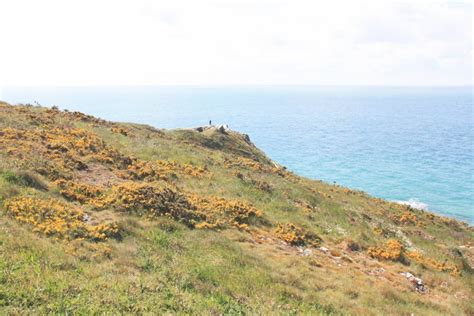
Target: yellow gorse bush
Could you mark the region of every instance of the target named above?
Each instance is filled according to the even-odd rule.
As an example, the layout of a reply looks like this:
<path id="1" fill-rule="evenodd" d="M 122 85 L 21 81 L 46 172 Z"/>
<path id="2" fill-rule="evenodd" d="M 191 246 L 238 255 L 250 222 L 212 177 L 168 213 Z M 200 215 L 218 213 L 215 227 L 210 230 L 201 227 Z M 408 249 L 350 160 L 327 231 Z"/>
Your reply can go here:
<path id="1" fill-rule="evenodd" d="M 403 247 L 403 246 L 398 240 L 394 239 L 389 239 L 386 243 L 384 247 L 369 247 L 368 251 L 367 252 L 371 257 L 382 260 L 389 260 L 396 261 L 400 259 L 402 255 Z"/>
<path id="2" fill-rule="evenodd" d="M 198 215 L 206 220 L 197 226 L 199 228 L 222 228 L 230 226 L 246 230 L 250 224 L 262 217 L 262 212 L 249 203 L 235 200 L 228 200 L 213 196 L 204 197 L 194 194 L 189 194 L 186 196 Z"/>
<path id="3" fill-rule="evenodd" d="M 441 262 L 436 260 L 432 258 L 427 257 L 418 251 L 410 251 L 405 253 L 406 256 L 411 259 L 417 263 L 422 265 L 428 268 L 430 268 L 438 271 L 449 272 L 452 274 L 459 274 L 460 270 L 459 269 L 456 265 L 452 263 L 447 261 Z"/>
<path id="4" fill-rule="evenodd" d="M 63 179 L 60 179 L 54 182 L 59 188 L 59 193 L 67 199 L 71 201 L 76 201 L 82 204 L 86 204 L 91 207 L 97 210 L 105 209 L 110 206 L 112 202 L 107 194 L 107 188 L 99 185 L 94 185 L 81 182 L 76 182 Z"/>
<path id="5" fill-rule="evenodd" d="M 204 197 L 193 193 L 183 193 L 163 182 L 138 182 L 130 181 L 117 184 L 108 189 L 104 187 L 60 179 L 54 183 L 60 188 L 59 192 L 70 201 L 77 201 L 97 209 L 109 208 L 145 216 L 149 218 L 160 216 L 167 216 L 184 223 L 189 227 L 206 228 L 215 228 L 236 227 L 240 229 L 247 229 L 249 225 L 262 217 L 262 212 L 249 203 L 243 201 L 229 200 L 213 196 Z"/>
<path id="6" fill-rule="evenodd" d="M 134 180 L 148 180 L 152 181 L 167 180 L 170 173 L 160 168 L 155 164 L 151 162 L 147 161 L 143 161 L 135 160 L 127 167 L 127 173 L 123 174 L 123 178 Z"/>
<path id="7" fill-rule="evenodd" d="M 148 183 L 125 182 L 112 187 L 110 195 L 104 199 L 117 210 L 140 214 L 148 217 L 167 216 L 182 222 L 191 227 L 193 227 L 202 218 L 194 210 L 192 205 L 190 204 L 185 195 L 180 193 L 164 184 Z"/>
<path id="8" fill-rule="evenodd" d="M 9 200 L 4 203 L 5 208 L 8 214 L 20 222 L 34 226 L 34 231 L 40 232 L 46 235 L 66 239 L 77 239 L 81 238 L 99 241 L 115 236 L 120 232 L 116 224 L 102 224 L 94 226 L 87 223 L 88 215 L 81 209 L 54 199 L 43 199 L 28 197 L 21 197 Z"/>
<path id="9" fill-rule="evenodd" d="M 403 212 L 399 219 L 399 222 L 403 224 L 413 224 L 418 226 L 422 226 L 423 224 L 418 218 L 417 216 L 409 211 L 404 211 L 406 212 Z"/>
<path id="10" fill-rule="evenodd" d="M 372 257 L 381 260 L 390 260 L 395 261 L 399 260 L 404 256 L 409 259 L 430 269 L 436 270 L 438 271 L 449 272 L 453 274 L 458 274 L 460 270 L 456 265 L 447 261 L 440 262 L 432 258 L 424 256 L 421 252 L 417 251 L 405 251 L 403 245 L 399 241 L 394 239 L 389 239 L 384 247 L 369 247 L 368 254 Z"/>
<path id="11" fill-rule="evenodd" d="M 124 136 L 128 136 L 129 132 L 128 130 L 122 127 L 112 127 L 110 130 L 115 133 L 120 134 Z"/>
<path id="12" fill-rule="evenodd" d="M 100 197 L 103 193 L 105 189 L 103 187 L 89 184 L 70 181 L 64 179 L 60 179 L 54 182 L 60 189 L 59 191 L 61 195 L 62 195 L 69 200 L 73 201 L 77 201 L 81 203 L 94 204 L 95 200 Z"/>
<path id="13" fill-rule="evenodd" d="M 266 166 L 265 166 L 259 162 L 256 161 L 248 158 L 242 157 L 238 157 L 238 158 L 233 160 L 227 159 L 225 160 L 224 165 L 224 166 L 228 168 L 239 167 L 244 167 L 257 171 L 264 171 L 266 170 Z"/>
<path id="14" fill-rule="evenodd" d="M 270 173 L 279 175 L 283 177 L 291 175 L 283 169 L 272 166 L 265 165 L 259 162 L 248 158 L 243 157 L 239 157 L 235 159 L 225 159 L 224 163 L 224 167 L 229 168 L 233 168 L 240 167 L 250 169 L 254 171 L 257 171 L 265 173 Z"/>
<path id="15" fill-rule="evenodd" d="M 165 170 L 169 170 L 180 174 L 187 175 L 195 177 L 200 177 L 204 176 L 209 173 L 208 172 L 207 170 L 201 167 L 190 165 L 192 164 L 182 164 L 172 161 L 158 160 L 154 162 L 159 166 Z"/>
<path id="16" fill-rule="evenodd" d="M 168 180 L 177 175 L 186 175 L 194 177 L 202 177 L 209 173 L 206 169 L 188 164 L 182 164 L 172 161 L 156 160 L 158 161 L 143 161 L 135 159 L 127 168 L 127 173 L 121 176 L 133 180 L 142 180 L 153 181 Z"/>
<path id="17" fill-rule="evenodd" d="M 292 245 L 297 246 L 305 246 L 303 245 L 315 246 L 319 245 L 321 241 L 320 237 L 313 233 L 309 232 L 302 228 L 290 223 L 285 224 L 279 224 L 275 230 L 275 235 L 280 239 Z"/>
<path id="18" fill-rule="evenodd" d="M 167 216 L 182 222 L 191 227 L 204 228 L 213 228 L 236 227 L 241 229 L 245 229 L 256 219 L 262 217 L 262 213 L 250 204 L 242 201 L 227 200 L 222 198 L 212 197 L 203 197 L 195 194 L 187 193 L 182 193 L 164 184 L 127 182 L 112 187 L 110 195 L 105 198 L 115 209 L 130 212 L 136 213 L 150 217 L 163 216 Z"/>
<path id="19" fill-rule="evenodd" d="M 42 160 L 42 165 L 34 165 L 35 169 L 42 174 L 51 178 L 58 178 L 60 174 L 66 175 L 69 171 L 87 169 L 87 162 L 92 161 L 118 166 L 122 168 L 130 163 L 130 158 L 122 155 L 116 150 L 106 145 L 104 141 L 95 134 L 86 130 L 77 128 L 71 129 L 48 128 L 42 129 L 26 130 L 10 128 L 0 129 L 0 149 L 4 149 L 7 153 L 16 157 L 25 163 L 31 163 L 31 157 L 40 157 Z"/>

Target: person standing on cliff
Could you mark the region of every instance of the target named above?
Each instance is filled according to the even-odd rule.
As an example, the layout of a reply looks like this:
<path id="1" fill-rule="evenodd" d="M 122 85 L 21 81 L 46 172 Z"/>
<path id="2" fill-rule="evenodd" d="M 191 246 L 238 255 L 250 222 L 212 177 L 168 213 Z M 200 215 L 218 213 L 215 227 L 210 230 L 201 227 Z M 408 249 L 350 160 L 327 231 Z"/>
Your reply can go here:
<path id="1" fill-rule="evenodd" d="M 212 124 L 212 120 L 209 120 L 209 124 L 211 127 Z"/>

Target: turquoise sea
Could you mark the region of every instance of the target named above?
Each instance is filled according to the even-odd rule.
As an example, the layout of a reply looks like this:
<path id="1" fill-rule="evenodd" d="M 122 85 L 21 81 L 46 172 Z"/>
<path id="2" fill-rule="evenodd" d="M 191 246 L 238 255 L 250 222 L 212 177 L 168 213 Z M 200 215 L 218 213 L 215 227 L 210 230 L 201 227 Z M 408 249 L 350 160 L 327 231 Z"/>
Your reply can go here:
<path id="1" fill-rule="evenodd" d="M 146 87 L 6 88 L 0 98 L 11 103 L 39 103 L 43 105 L 56 105 L 62 109 L 77 110 L 111 120 L 144 123 L 161 128 L 190 127 L 204 125 L 211 121 L 216 124 L 227 124 L 233 129 L 249 134 L 254 143 L 275 160 L 301 175 L 363 190 L 375 196 L 410 203 L 415 206 L 474 223 L 474 144 L 473 87 L 441 88 L 321 87 L 302 86 L 258 87 L 214 87 Z"/>

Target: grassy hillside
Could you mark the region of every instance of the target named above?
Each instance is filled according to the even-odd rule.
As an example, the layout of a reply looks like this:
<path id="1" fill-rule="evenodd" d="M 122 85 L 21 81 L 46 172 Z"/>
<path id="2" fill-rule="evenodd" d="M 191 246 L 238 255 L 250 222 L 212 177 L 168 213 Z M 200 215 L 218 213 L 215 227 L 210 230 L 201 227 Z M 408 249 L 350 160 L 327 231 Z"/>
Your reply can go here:
<path id="1" fill-rule="evenodd" d="M 474 228 L 464 223 L 372 197 L 362 192 L 297 176 L 274 163 L 252 144 L 247 136 L 235 132 L 209 128 L 198 130 L 161 130 L 142 125 L 111 123 L 81 113 L 29 106 L 11 106 L 0 102 L 0 314 L 47 313 L 83 313 L 121 312 L 128 313 L 251 314 L 290 313 L 319 314 L 474 315 Z M 407 272 L 421 279 L 425 285 L 417 285 L 401 274 Z"/>

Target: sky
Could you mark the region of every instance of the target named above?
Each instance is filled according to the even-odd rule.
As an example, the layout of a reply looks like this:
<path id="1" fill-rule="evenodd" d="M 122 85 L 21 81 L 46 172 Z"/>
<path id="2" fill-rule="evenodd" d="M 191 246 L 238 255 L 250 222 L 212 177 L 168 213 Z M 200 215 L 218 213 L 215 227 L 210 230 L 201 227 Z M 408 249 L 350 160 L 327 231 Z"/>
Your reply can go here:
<path id="1" fill-rule="evenodd" d="M 399 1 L 378 0 L 374 1 L 258 0 L 192 0 L 155 1 L 149 0 L 0 0 L 0 87 L 17 86 L 85 86 L 108 85 L 385 85 L 408 86 L 473 85 L 473 5 L 471 1 L 425 1 L 421 0 Z"/>

